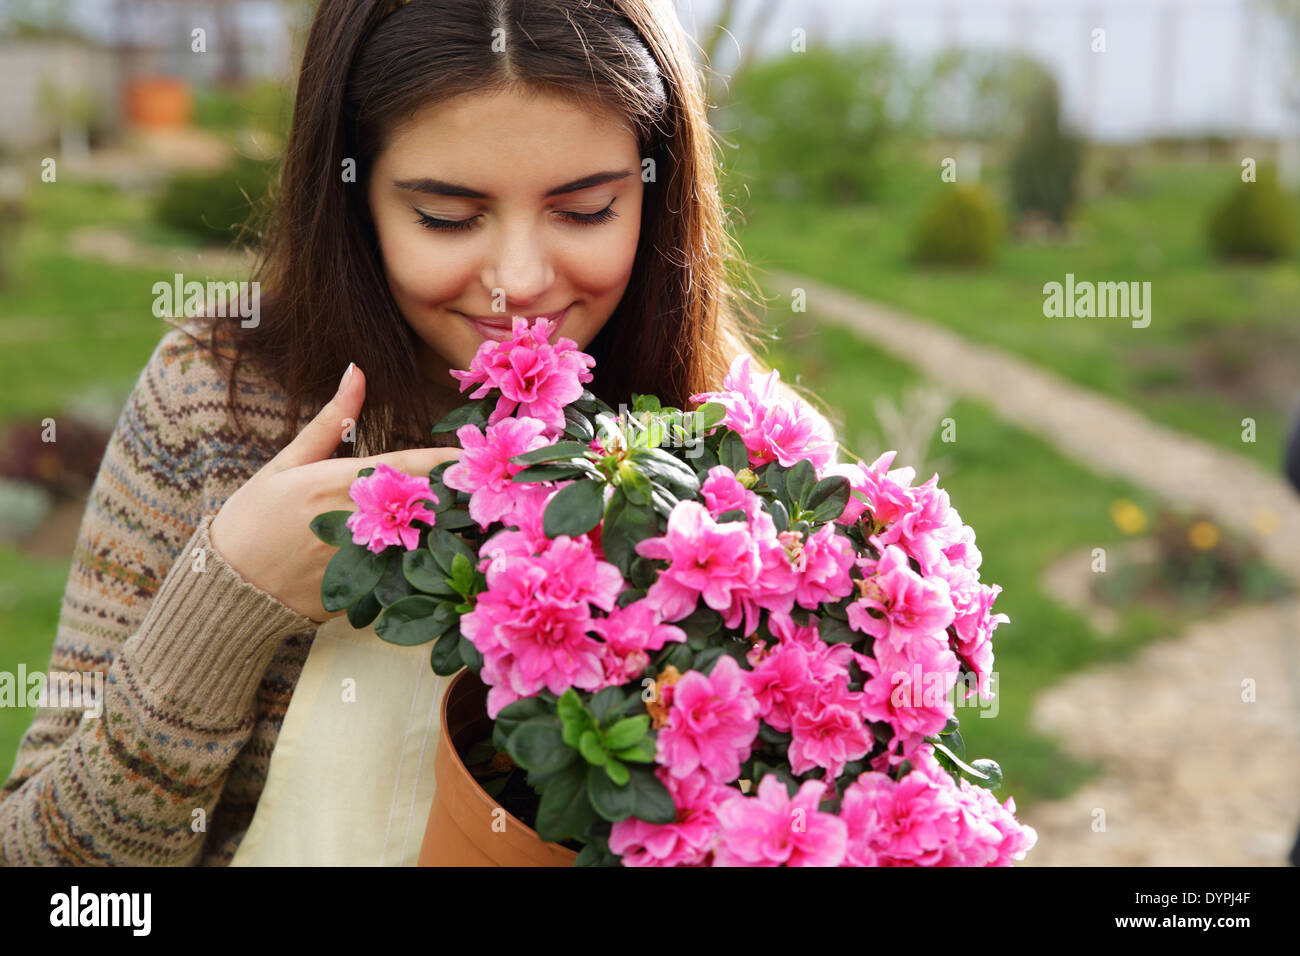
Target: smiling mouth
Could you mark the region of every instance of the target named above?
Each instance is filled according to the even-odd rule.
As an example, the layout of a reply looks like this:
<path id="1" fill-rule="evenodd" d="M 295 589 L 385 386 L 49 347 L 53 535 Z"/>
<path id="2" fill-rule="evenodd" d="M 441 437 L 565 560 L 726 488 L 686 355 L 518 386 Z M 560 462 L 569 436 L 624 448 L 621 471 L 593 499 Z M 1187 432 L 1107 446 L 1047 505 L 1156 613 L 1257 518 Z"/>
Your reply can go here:
<path id="1" fill-rule="evenodd" d="M 465 313 L 457 312 L 473 328 L 483 337 L 499 341 L 508 340 L 513 334 L 513 315 L 495 314 L 489 317 L 472 316 Z M 571 308 L 570 306 L 560 311 L 525 317 L 530 327 L 534 326 L 538 319 L 544 318 L 553 322 L 552 336 L 554 336 Z"/>

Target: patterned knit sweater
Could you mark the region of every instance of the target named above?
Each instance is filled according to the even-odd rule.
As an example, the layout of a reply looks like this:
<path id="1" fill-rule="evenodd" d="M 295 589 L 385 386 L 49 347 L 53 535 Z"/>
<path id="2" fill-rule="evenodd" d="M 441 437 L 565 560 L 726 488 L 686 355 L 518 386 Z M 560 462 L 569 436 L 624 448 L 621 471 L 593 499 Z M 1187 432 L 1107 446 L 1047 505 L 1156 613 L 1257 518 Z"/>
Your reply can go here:
<path id="1" fill-rule="evenodd" d="M 97 718 L 77 710 L 39 707 L 0 796 L 0 863 L 98 865 L 228 865 L 251 821 L 289 700 L 315 635 L 315 624 L 244 580 L 210 547 L 207 527 L 226 499 L 275 453 L 285 400 L 275 389 L 243 375 L 236 399 L 257 442 L 239 439 L 225 409 L 226 380 L 214 357 L 176 329 L 163 336 L 132 392 L 111 436 L 81 524 L 47 673 L 99 671 L 105 675 L 102 714 Z"/>
<path id="2" fill-rule="evenodd" d="M 211 548 L 207 528 L 228 497 L 278 452 L 286 399 L 273 385 L 242 372 L 235 400 L 253 441 L 239 435 L 226 410 L 227 380 L 217 359 L 175 328 L 164 335 L 134 388 L 110 438 L 81 524 L 47 673 L 97 671 L 104 675 L 103 711 L 98 718 L 74 709 L 38 708 L 0 797 L 0 864 L 124 865 L 229 865 L 251 822 L 289 702 L 315 637 L 316 624 L 244 580 Z M 317 412 L 307 408 L 297 424 L 295 435 Z M 785 383 L 778 383 L 782 395 L 795 398 Z"/>

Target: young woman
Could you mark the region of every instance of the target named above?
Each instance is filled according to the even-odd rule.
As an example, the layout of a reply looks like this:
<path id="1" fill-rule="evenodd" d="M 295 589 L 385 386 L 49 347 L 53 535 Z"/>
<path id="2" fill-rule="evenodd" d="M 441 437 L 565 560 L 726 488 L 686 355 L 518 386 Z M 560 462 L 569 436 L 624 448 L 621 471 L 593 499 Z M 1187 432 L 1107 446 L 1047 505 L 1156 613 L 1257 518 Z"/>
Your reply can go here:
<path id="1" fill-rule="evenodd" d="M 691 393 L 718 388 L 731 359 L 754 342 L 731 279 L 738 261 L 727 233 L 699 79 L 670 0 L 322 0 L 306 44 L 286 157 L 256 277 L 264 293 L 259 325 L 242 329 L 239 318 L 199 320 L 167 333 L 144 370 L 110 441 L 80 532 L 49 670 L 104 674 L 102 716 L 42 707 L 25 737 L 0 803 L 0 861 L 21 864 L 231 864 L 253 828 L 260 849 L 241 862 L 412 862 L 430 791 L 409 779 L 409 764 L 430 767 L 428 686 L 406 699 L 382 683 L 321 741 L 324 707 L 348 681 L 394 650 L 376 639 L 333 645 L 325 665 L 322 634 L 351 628 L 320 605 L 320 583 L 331 552 L 307 530 L 316 513 L 352 506 L 347 491 L 359 468 L 382 461 L 415 475 L 457 455 L 455 447 L 430 447 L 429 425 L 463 400 L 448 369 L 467 367 L 480 342 L 513 315 L 558 317 L 558 332 L 598 359 L 592 389 L 614 407 L 642 391 L 684 408 Z M 366 805 L 367 776 L 398 763 L 391 800 Z M 313 855 L 306 845 L 350 830 L 385 835 Z M 411 682 L 429 671 L 425 654 L 402 671 Z M 337 750 L 370 764 L 319 765 Z M 405 819 L 397 810 L 399 784 L 413 787 Z M 314 679 L 300 697 L 304 667 Z"/>

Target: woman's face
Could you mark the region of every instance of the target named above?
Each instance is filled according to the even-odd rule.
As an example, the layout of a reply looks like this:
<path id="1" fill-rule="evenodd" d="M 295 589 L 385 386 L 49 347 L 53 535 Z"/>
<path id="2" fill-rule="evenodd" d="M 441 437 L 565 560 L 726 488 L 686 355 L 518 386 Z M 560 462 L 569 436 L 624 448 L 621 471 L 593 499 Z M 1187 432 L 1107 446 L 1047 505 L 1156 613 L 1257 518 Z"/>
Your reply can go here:
<path id="1" fill-rule="evenodd" d="M 397 304 L 424 347 L 420 362 L 433 381 L 459 388 L 447 370 L 467 368 L 484 338 L 508 338 L 511 316 L 564 315 L 551 340 L 566 336 L 585 349 L 613 313 L 628 284 L 639 238 L 643 187 L 637 138 L 612 115 L 591 111 L 550 96 L 524 97 L 514 93 L 469 94 L 423 110 L 397 131 L 375 162 L 368 184 L 368 202 L 378 235 L 387 281 Z M 502 333 L 471 321 L 477 317 L 501 326 Z"/>

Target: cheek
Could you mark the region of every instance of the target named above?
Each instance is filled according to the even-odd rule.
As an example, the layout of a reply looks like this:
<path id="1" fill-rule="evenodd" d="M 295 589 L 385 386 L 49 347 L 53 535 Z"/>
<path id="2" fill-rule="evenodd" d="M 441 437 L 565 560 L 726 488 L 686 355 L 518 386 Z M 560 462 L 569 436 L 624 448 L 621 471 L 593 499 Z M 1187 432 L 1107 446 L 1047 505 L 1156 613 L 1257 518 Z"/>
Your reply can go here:
<path id="1" fill-rule="evenodd" d="M 639 243 L 639 211 L 636 217 L 625 216 L 603 227 L 594 228 L 589 239 L 577 247 L 567 251 L 564 262 L 565 273 L 568 280 L 576 286 L 594 294 L 611 291 L 623 285 L 629 276 Z"/>
<path id="2" fill-rule="evenodd" d="M 421 228 L 391 215 L 376 223 L 386 275 L 395 298 L 402 305 L 427 305 L 455 296 L 472 272 L 470 265 L 452 249 L 438 243 Z"/>

